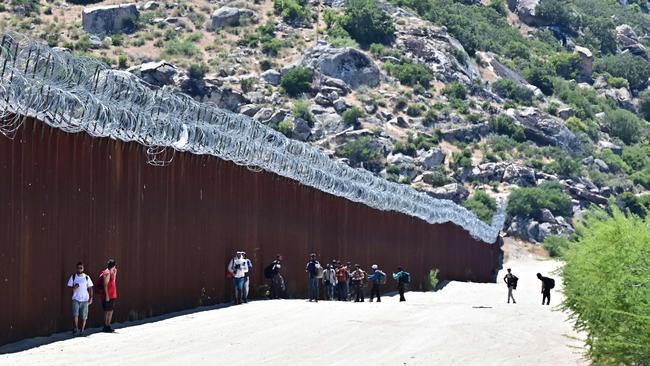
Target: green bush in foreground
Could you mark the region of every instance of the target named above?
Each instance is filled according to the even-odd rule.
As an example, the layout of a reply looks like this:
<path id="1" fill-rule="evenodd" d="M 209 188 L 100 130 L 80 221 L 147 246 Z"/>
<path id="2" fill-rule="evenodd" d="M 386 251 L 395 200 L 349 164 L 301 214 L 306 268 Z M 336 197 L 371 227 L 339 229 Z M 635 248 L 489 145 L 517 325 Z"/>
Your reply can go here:
<path id="1" fill-rule="evenodd" d="M 570 241 L 566 237 L 553 235 L 545 238 L 543 244 L 544 247 L 548 252 L 551 257 L 559 257 L 562 255 L 563 251 L 567 249 L 570 243 Z"/>
<path id="2" fill-rule="evenodd" d="M 311 83 L 313 79 L 313 70 L 303 67 L 295 67 L 285 73 L 281 78 L 281 86 L 285 91 L 289 95 L 293 97 L 297 96 L 303 93 L 309 92 L 311 89 Z"/>
<path id="3" fill-rule="evenodd" d="M 431 269 L 427 275 L 425 285 L 425 289 L 429 291 L 434 291 L 436 288 L 439 282 L 438 276 L 439 270 L 434 268 L 435 269 Z"/>
<path id="4" fill-rule="evenodd" d="M 650 248 L 650 217 L 643 220 L 633 215 L 627 217 L 618 210 L 614 210 L 613 215 L 609 217 L 602 213 L 588 215 L 583 224 L 578 227 L 578 240 L 564 252 L 565 265 L 562 272 L 564 283 L 565 300 L 563 306 L 574 314 L 576 322 L 576 329 L 587 334 L 588 355 L 596 365 L 648 365 L 650 358 Z"/>

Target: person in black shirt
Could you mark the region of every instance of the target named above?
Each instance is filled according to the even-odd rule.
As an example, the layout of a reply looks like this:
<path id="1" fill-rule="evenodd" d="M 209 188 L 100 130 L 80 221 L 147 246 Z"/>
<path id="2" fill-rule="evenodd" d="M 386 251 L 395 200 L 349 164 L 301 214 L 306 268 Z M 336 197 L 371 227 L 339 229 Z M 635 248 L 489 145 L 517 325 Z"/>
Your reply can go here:
<path id="1" fill-rule="evenodd" d="M 510 299 L 512 299 L 513 304 L 517 304 L 513 295 L 513 290 L 516 289 L 517 281 L 517 277 L 512 274 L 510 268 L 507 268 L 507 273 L 504 277 L 504 281 L 507 285 L 508 291 L 508 298 L 507 302 L 510 303 Z"/>
<path id="2" fill-rule="evenodd" d="M 551 290 L 554 286 L 554 280 L 548 277 L 544 277 L 539 273 L 537 273 L 537 277 L 541 282 L 542 283 L 541 292 L 543 296 L 542 303 L 542 305 L 550 305 L 550 296 L 551 298 L 550 292 Z"/>

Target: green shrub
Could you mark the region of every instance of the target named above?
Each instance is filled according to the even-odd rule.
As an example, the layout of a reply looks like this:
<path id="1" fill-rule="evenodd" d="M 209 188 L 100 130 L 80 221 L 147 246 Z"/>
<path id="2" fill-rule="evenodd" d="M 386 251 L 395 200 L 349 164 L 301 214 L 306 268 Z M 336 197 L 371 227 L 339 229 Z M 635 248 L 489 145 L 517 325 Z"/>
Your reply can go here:
<path id="1" fill-rule="evenodd" d="M 442 167 L 440 167 L 440 170 L 437 170 L 427 174 L 424 177 L 424 181 L 434 187 L 441 187 L 449 183 L 449 180 Z"/>
<path id="2" fill-rule="evenodd" d="M 516 188 L 510 193 L 508 201 L 508 214 L 514 217 L 516 216 L 540 218 L 540 210 L 544 208 L 548 209 L 556 215 L 567 217 L 573 216 L 571 198 L 563 192 L 561 187 L 557 184 L 547 182 L 535 187 L 528 187 Z"/>
<path id="3" fill-rule="evenodd" d="M 369 48 L 369 52 L 376 57 L 380 57 L 384 55 L 385 55 L 386 49 L 384 45 L 379 43 L 372 43 Z"/>
<path id="4" fill-rule="evenodd" d="M 306 100 L 299 100 L 295 101 L 292 109 L 292 113 L 294 117 L 302 119 L 308 122 L 309 126 L 313 127 L 315 122 L 315 118 L 313 114 L 310 109 L 310 103 Z"/>
<path id="5" fill-rule="evenodd" d="M 556 53 L 550 56 L 547 61 L 548 67 L 552 70 L 554 70 L 556 75 L 560 76 L 566 79 L 572 79 L 576 78 L 579 74 L 581 67 L 581 59 L 580 55 L 576 53 L 571 53 L 564 52 L 560 53 Z"/>
<path id="6" fill-rule="evenodd" d="M 426 111 L 423 122 L 424 127 L 425 126 L 431 126 L 436 124 L 441 118 L 438 113 L 435 109 L 432 108 Z"/>
<path id="7" fill-rule="evenodd" d="M 512 118 L 504 114 L 500 114 L 499 116 L 493 117 L 489 120 L 489 124 L 490 130 L 494 133 L 510 137 L 515 140 L 520 142 L 526 139 L 523 127 L 515 122 Z"/>
<path id="8" fill-rule="evenodd" d="M 362 45 L 368 45 L 375 43 L 387 44 L 391 42 L 394 36 L 395 28 L 391 16 L 384 11 L 374 0 L 347 0 L 344 14 L 339 21 L 341 25 L 349 34 L 354 39 Z"/>
<path id="9" fill-rule="evenodd" d="M 611 55 L 596 60 L 594 64 L 594 71 L 602 73 L 608 73 L 613 76 L 623 78 L 627 80 L 631 89 L 634 90 L 641 90 L 650 76 L 650 63 L 640 57 L 627 53 L 623 54 Z"/>
<path id="10" fill-rule="evenodd" d="M 457 152 L 453 152 L 452 155 L 451 167 L 455 169 L 458 168 L 467 168 L 472 167 L 472 152 L 469 148 L 465 148 L 462 150 Z"/>
<path id="11" fill-rule="evenodd" d="M 288 137 L 291 137 L 294 127 L 294 123 L 288 120 L 284 120 L 277 125 L 277 130 L 283 134 Z"/>
<path id="12" fill-rule="evenodd" d="M 644 169 L 650 165 L 650 146 L 646 145 L 641 145 L 637 144 L 629 147 L 625 147 L 621 156 L 621 157 L 626 164 L 630 167 L 632 171 L 640 171 Z"/>
<path id="13" fill-rule="evenodd" d="M 570 241 L 566 237 L 553 235 L 545 238 L 543 244 L 544 247 L 548 252 L 551 257 L 560 257 L 564 251 L 569 247 Z"/>
<path id="14" fill-rule="evenodd" d="M 339 148 L 338 154 L 347 158 L 352 166 L 358 166 L 362 163 L 366 169 L 373 171 L 380 171 L 383 167 L 383 155 L 380 146 L 374 142 L 372 138 L 368 136 L 365 136 L 356 140 L 347 142 Z"/>
<path id="15" fill-rule="evenodd" d="M 196 64 L 191 64 L 188 68 L 188 76 L 192 79 L 203 79 L 206 74 L 209 70 L 209 66 L 203 63 L 200 63 Z"/>
<path id="16" fill-rule="evenodd" d="M 577 30 L 578 26 L 579 26 L 578 21 L 574 15 L 572 9 L 570 9 L 566 1 L 562 0 L 541 0 L 535 10 L 536 16 L 550 24 L 558 26 L 568 31 L 572 31 Z"/>
<path id="17" fill-rule="evenodd" d="M 639 100 L 638 107 L 640 115 L 647 121 L 650 121 L 650 90 L 647 90 L 639 94 Z"/>
<path id="18" fill-rule="evenodd" d="M 282 16 L 283 20 L 290 23 L 311 23 L 313 19 L 313 12 L 309 8 L 306 0 L 274 0 L 274 9 L 276 14 Z"/>
<path id="19" fill-rule="evenodd" d="M 419 85 L 428 88 L 434 77 L 432 71 L 425 65 L 408 62 L 401 64 L 386 63 L 385 66 L 389 74 L 395 77 L 404 85 L 408 85 L 412 86 Z"/>
<path id="20" fill-rule="evenodd" d="M 524 71 L 524 75 L 526 79 L 530 84 L 535 86 L 539 88 L 545 95 L 549 96 L 553 94 L 554 90 L 553 78 L 555 77 L 555 73 L 545 66 L 531 66 Z"/>
<path id="21" fill-rule="evenodd" d="M 264 40 L 263 40 L 261 44 L 263 53 L 270 56 L 276 56 L 281 48 L 284 46 L 284 42 L 281 40 L 277 38 L 269 38 Z"/>
<path id="22" fill-rule="evenodd" d="M 626 110 L 618 109 L 607 113 L 605 119 L 610 127 L 610 135 L 620 138 L 625 144 L 633 144 L 641 139 L 644 128 L 644 122 L 639 119 L 635 114 Z"/>
<path id="23" fill-rule="evenodd" d="M 644 198 L 650 198 L 650 196 L 637 196 L 630 192 L 625 192 L 616 197 L 615 203 L 617 207 L 623 212 L 627 214 L 630 213 L 645 219 L 650 209 L 650 200 Z"/>
<path id="24" fill-rule="evenodd" d="M 630 177 L 635 184 L 638 184 L 642 186 L 646 189 L 650 189 L 650 167 L 648 167 L 643 170 L 633 173 Z"/>
<path id="25" fill-rule="evenodd" d="M 629 365 L 646 365 L 650 357 L 650 274 L 648 244 L 650 240 L 650 217 L 643 220 L 634 216 L 626 216 L 614 209 L 613 215 L 609 216 L 603 213 L 588 215 L 583 224 L 578 227 L 578 240 L 564 252 L 565 265 L 562 270 L 565 298 L 563 306 L 574 314 L 576 330 L 586 333 L 587 354 L 594 364 L 610 366 Z"/>
<path id="26" fill-rule="evenodd" d="M 313 71 L 308 68 L 298 66 L 291 69 L 281 76 L 281 86 L 288 95 L 295 97 L 299 95 L 311 91 L 311 83 L 313 79 Z"/>
<path id="27" fill-rule="evenodd" d="M 128 66 L 128 56 L 125 54 L 120 54 L 118 57 L 118 68 L 121 69 L 126 69 Z"/>
<path id="28" fill-rule="evenodd" d="M 365 112 L 361 108 L 357 106 L 353 106 L 342 113 L 342 121 L 343 121 L 345 125 L 356 125 L 359 123 L 359 119 L 363 118 L 365 114 Z"/>
<path id="29" fill-rule="evenodd" d="M 424 107 L 420 104 L 411 104 L 407 109 L 406 114 L 411 117 L 418 117 L 423 113 Z"/>
<path id="30" fill-rule="evenodd" d="M 612 87 L 613 88 L 629 88 L 629 84 L 627 80 L 623 78 L 612 76 L 608 78 L 608 86 Z"/>
<path id="31" fill-rule="evenodd" d="M 522 104 L 529 105 L 531 104 L 534 94 L 531 90 L 510 79 L 499 79 L 492 84 L 495 93 L 503 98 L 510 99 Z"/>
<path id="32" fill-rule="evenodd" d="M 434 268 L 429 271 L 426 278 L 425 285 L 425 289 L 428 291 L 435 291 L 438 285 L 439 281 L 438 277 L 439 271 L 439 270 Z"/>
<path id="33" fill-rule="evenodd" d="M 182 40 L 174 39 L 170 40 L 165 43 L 165 49 L 164 54 L 172 56 L 180 56 L 191 57 L 199 55 L 201 52 L 195 44 L 198 40 L 196 35 L 189 35 Z M 198 38 L 200 39 L 200 33 Z"/>
<path id="34" fill-rule="evenodd" d="M 453 82 L 446 85 L 442 90 L 442 94 L 452 99 L 464 99 L 467 97 L 468 91 L 466 87 L 462 84 L 458 82 Z"/>
<path id="35" fill-rule="evenodd" d="M 463 206 L 474 213 L 480 219 L 485 222 L 490 223 L 493 217 L 497 210 L 497 204 L 495 199 L 483 191 L 477 191 L 463 203 Z"/>

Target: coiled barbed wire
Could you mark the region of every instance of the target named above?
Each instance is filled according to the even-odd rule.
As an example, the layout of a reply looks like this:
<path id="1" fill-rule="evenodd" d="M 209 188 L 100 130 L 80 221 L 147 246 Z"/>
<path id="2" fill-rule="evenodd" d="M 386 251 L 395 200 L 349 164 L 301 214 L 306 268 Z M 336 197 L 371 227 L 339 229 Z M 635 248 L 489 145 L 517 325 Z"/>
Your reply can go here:
<path id="1" fill-rule="evenodd" d="M 408 186 L 387 181 L 363 169 L 355 169 L 333 160 L 311 145 L 287 138 L 280 133 L 246 116 L 235 114 L 194 100 L 186 95 L 163 89 L 153 90 L 140 79 L 128 72 L 113 70 L 96 60 L 74 56 L 64 49 L 54 49 L 19 33 L 5 32 L 0 43 L 0 133 L 12 138 L 25 117 L 32 117 L 62 131 L 73 133 L 84 132 L 94 137 L 107 137 L 128 142 L 136 142 L 147 147 L 150 164 L 163 165 L 170 163 L 176 151 L 215 156 L 252 169 L 265 170 L 328 193 L 381 210 L 394 211 L 417 217 L 433 224 L 451 222 L 465 229 L 475 238 L 493 244 L 505 221 L 505 203 L 502 202 L 490 225 L 480 220 L 473 213 L 451 201 L 433 198 Z"/>

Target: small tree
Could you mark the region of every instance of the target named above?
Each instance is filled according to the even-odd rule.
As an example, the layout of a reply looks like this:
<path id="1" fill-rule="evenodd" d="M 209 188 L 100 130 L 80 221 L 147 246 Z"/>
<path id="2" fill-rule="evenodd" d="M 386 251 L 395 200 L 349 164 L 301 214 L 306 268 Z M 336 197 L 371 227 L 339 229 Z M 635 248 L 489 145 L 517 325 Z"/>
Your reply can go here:
<path id="1" fill-rule="evenodd" d="M 606 120 L 610 127 L 610 134 L 621 139 L 625 144 L 632 144 L 640 140 L 642 136 L 643 128 L 644 123 L 634 114 L 626 110 L 618 109 L 606 114 Z"/>
<path id="2" fill-rule="evenodd" d="M 311 83 L 313 79 L 313 70 L 299 66 L 291 69 L 281 76 L 281 86 L 288 95 L 295 97 L 299 95 L 311 91 Z"/>
<path id="3" fill-rule="evenodd" d="M 497 210 L 497 206 L 495 198 L 489 196 L 486 192 L 482 191 L 476 191 L 472 196 L 463 203 L 463 206 L 471 211 L 476 214 L 478 218 L 485 222 L 490 223 L 493 217 Z"/>
<path id="4" fill-rule="evenodd" d="M 340 20 L 341 25 L 350 35 L 354 39 L 362 45 L 369 45 L 373 43 L 378 43 L 387 44 L 391 42 L 394 36 L 395 28 L 391 16 L 378 6 L 374 0 L 347 0 L 345 13 Z"/>
<path id="5" fill-rule="evenodd" d="M 343 112 L 342 117 L 342 121 L 347 125 L 358 125 L 359 121 L 359 119 L 364 117 L 365 113 L 360 107 L 354 106 L 353 107 Z"/>

